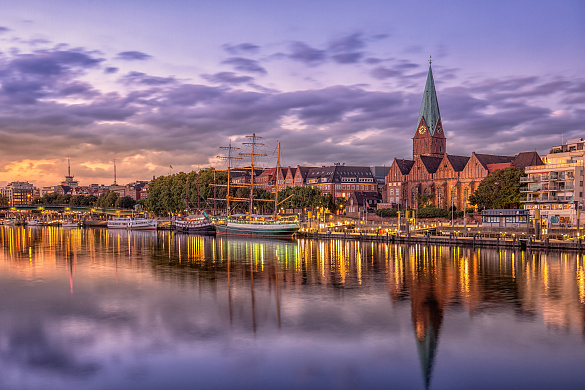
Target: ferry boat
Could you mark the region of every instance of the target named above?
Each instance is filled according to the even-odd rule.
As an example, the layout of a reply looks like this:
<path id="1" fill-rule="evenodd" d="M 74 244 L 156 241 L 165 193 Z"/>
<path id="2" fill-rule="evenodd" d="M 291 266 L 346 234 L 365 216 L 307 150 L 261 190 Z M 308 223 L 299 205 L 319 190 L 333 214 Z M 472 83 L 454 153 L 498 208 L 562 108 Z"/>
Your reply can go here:
<path id="1" fill-rule="evenodd" d="M 157 230 L 157 220 L 155 219 L 138 218 L 130 217 L 122 217 L 120 218 L 114 218 L 107 221 L 107 225 L 108 229 L 119 229 L 142 230 Z"/>
<path id="2" fill-rule="evenodd" d="M 291 237 L 300 229 L 300 225 L 296 218 L 290 217 L 275 217 L 272 215 L 260 215 L 239 214 L 230 216 L 230 217 L 223 221 L 218 222 L 215 227 L 219 235 L 248 235 L 268 237 Z"/>
<path id="3" fill-rule="evenodd" d="M 202 215 L 191 215 L 187 217 L 179 217 L 175 219 L 173 225 L 176 231 L 192 233 L 209 234 L 215 234 L 215 226 L 206 216 Z"/>

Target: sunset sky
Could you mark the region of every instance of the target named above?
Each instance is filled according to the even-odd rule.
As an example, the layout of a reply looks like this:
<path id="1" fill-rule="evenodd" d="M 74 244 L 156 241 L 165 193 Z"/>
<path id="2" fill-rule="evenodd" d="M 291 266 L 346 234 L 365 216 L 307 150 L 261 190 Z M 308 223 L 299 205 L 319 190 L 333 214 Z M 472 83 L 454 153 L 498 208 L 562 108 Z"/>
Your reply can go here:
<path id="1" fill-rule="evenodd" d="M 38 186 L 58 184 L 67 172 L 67 157 L 71 157 L 71 170 L 81 185 L 113 183 L 113 159 L 117 161 L 118 183 L 122 183 L 211 166 L 224 166 L 215 159 L 230 142 L 239 147 L 245 135 L 256 133 L 266 145 L 261 150 L 269 155 L 259 165 L 275 165 L 274 153 L 277 139 L 282 145 L 281 165 L 390 165 L 394 157 L 412 158 L 412 144 L 430 56 L 449 154 L 469 155 L 473 152 L 513 155 L 530 149 L 543 153 L 568 138 L 585 136 L 585 0 L 540 1 L 348 0 L 247 1 L 111 0 L 21 0 L 3 3 L 0 19 L 0 186 L 15 180 L 29 180 Z"/>

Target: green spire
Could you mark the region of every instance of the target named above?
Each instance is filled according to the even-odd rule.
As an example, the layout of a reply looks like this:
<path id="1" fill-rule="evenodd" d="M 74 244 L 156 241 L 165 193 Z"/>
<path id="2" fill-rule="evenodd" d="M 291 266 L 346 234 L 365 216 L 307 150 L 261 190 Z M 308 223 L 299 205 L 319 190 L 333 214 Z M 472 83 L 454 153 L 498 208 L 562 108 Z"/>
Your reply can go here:
<path id="1" fill-rule="evenodd" d="M 431 60 L 428 61 L 430 63 L 424 92 L 417 125 L 418 128 L 422 117 L 425 121 L 425 122 L 428 127 L 430 135 L 433 137 L 440 119 L 440 114 L 431 66 Z"/>

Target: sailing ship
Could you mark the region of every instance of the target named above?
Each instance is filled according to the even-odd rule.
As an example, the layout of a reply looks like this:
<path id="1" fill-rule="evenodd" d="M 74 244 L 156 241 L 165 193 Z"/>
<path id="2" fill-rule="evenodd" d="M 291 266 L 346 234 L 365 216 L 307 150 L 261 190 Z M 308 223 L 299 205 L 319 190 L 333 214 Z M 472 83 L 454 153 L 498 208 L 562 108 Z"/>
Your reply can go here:
<path id="1" fill-rule="evenodd" d="M 253 140 L 249 143 L 243 144 L 252 146 L 252 153 L 239 153 L 243 155 L 251 156 L 250 199 L 230 197 L 231 160 L 240 158 L 230 156 L 233 149 L 239 149 L 231 146 L 224 148 L 229 150 L 228 157 L 223 157 L 228 160 L 228 176 L 226 202 L 226 218 L 217 220 L 215 227 L 218 235 L 260 236 L 273 237 L 291 237 L 300 229 L 300 225 L 296 217 L 281 218 L 277 213 L 279 203 L 278 200 L 278 180 L 276 181 L 275 200 L 258 200 L 274 202 L 274 215 L 257 215 L 253 213 L 254 191 L 254 156 L 265 156 L 265 154 L 254 153 L 256 145 L 263 145 L 256 142 L 259 137 L 254 134 L 247 137 Z M 249 202 L 249 214 L 236 214 L 230 215 L 230 201 L 242 201 Z M 280 143 L 278 143 L 277 176 L 278 177 L 280 166 Z"/>

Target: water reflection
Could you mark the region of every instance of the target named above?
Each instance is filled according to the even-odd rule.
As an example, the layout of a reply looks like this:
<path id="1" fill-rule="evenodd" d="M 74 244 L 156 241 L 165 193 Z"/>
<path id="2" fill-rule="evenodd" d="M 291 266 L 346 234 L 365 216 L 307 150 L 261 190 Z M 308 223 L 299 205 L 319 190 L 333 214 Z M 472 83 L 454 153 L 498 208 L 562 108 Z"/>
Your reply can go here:
<path id="1" fill-rule="evenodd" d="M 192 388 L 194 383 L 219 388 L 357 388 L 429 388 L 482 387 L 482 378 L 500 378 L 499 387 L 524 386 L 536 381 L 536 388 L 559 383 L 569 389 L 585 379 L 581 370 L 574 369 L 585 356 L 585 276 L 582 256 L 574 253 L 505 251 L 334 241 L 241 239 L 174 234 L 170 232 L 135 232 L 88 229 L 1 227 L 0 281 L 4 292 L 0 297 L 0 358 L 3 369 L 0 388 L 43 388 L 58 383 L 60 388 L 132 388 Z M 509 357 L 513 372 L 497 365 L 500 359 Z"/>

